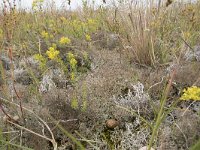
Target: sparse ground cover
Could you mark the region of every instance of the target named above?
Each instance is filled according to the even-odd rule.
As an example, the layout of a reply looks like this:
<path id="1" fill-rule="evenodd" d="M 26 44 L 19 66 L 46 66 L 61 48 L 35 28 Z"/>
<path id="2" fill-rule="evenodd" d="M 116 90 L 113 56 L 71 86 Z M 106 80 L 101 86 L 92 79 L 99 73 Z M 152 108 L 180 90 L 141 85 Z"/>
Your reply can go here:
<path id="1" fill-rule="evenodd" d="M 30 11 L 26 11 L 21 8 L 17 10 L 16 1 L 3 0 L 1 4 L 0 25 L 0 117 L 0 149 L 16 150 L 21 149 L 50 150 L 74 150 L 78 149 L 97 150 L 137 150 L 141 149 L 172 150 L 200 150 L 200 43 L 200 1 L 184 2 L 167 0 L 162 2 L 153 1 L 143 3 L 136 1 L 119 1 L 109 6 L 103 5 L 97 8 L 84 1 L 81 9 L 72 11 L 64 7 L 58 9 L 52 1 L 48 6 L 41 0 L 34 0 Z"/>

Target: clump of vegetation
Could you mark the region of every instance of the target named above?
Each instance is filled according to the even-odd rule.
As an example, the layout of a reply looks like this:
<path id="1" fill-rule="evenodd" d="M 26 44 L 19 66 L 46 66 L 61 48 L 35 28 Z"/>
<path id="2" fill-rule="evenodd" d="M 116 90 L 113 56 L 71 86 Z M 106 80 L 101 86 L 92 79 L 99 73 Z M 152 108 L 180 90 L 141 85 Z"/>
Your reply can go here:
<path id="1" fill-rule="evenodd" d="M 184 93 L 183 94 L 180 99 L 183 100 L 200 100 L 200 88 L 196 86 L 191 86 L 193 87 L 188 87 L 188 88 L 183 90 Z"/>
<path id="2" fill-rule="evenodd" d="M 45 0 L 34 0 L 30 11 L 19 7 L 16 0 L 3 0 L 1 5 L 0 24 L 0 117 L 0 149 L 89 149 L 108 149 L 112 150 L 137 149 L 147 146 L 149 150 L 153 148 L 158 149 L 199 149 L 200 127 L 200 115 L 199 103 L 200 97 L 199 66 L 200 51 L 199 46 L 200 34 L 200 2 L 158 1 L 144 2 L 132 1 L 117 1 L 107 6 L 103 0 L 100 7 L 83 0 L 81 9 L 70 10 L 67 3 L 61 8 L 57 8 L 53 0 L 46 5 Z M 117 123 L 110 128 L 106 124 L 109 119 Z M 161 130 L 162 127 L 170 132 L 168 134 Z M 187 133 L 184 128 L 188 129 Z"/>

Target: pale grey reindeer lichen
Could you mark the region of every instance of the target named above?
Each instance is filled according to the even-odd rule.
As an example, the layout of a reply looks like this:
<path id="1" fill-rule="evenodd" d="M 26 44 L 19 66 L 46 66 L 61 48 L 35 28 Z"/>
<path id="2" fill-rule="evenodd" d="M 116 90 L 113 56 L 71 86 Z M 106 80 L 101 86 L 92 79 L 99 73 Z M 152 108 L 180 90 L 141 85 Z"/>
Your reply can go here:
<path id="1" fill-rule="evenodd" d="M 56 85 L 53 79 L 55 76 L 60 77 L 62 76 L 62 71 L 59 69 L 52 69 L 50 70 L 44 75 L 40 84 L 40 86 L 39 90 L 42 94 L 43 93 L 47 92 L 56 87 Z"/>
<path id="2" fill-rule="evenodd" d="M 146 108 L 148 105 L 148 103 L 150 99 L 149 95 L 144 90 L 144 85 L 142 83 L 138 82 L 138 83 L 134 85 L 132 83 L 131 87 L 132 85 L 132 91 L 130 88 L 129 90 L 127 94 L 128 95 L 121 95 L 117 97 L 114 97 L 114 100 L 117 105 L 120 105 L 127 108 L 131 108 L 135 110 L 138 110 L 142 108 L 140 107 L 144 107 L 142 109 Z"/>

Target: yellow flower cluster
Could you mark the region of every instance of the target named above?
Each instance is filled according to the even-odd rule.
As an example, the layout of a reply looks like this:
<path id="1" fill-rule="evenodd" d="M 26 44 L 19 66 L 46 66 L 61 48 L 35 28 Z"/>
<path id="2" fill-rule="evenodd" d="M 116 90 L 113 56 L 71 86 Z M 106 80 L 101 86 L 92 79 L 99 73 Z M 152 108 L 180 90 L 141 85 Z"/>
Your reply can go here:
<path id="1" fill-rule="evenodd" d="M 70 44 L 71 42 L 71 40 L 67 37 L 61 37 L 59 41 L 59 42 L 61 45 Z"/>
<path id="2" fill-rule="evenodd" d="M 86 41 L 91 41 L 91 36 L 88 34 L 85 35 Z"/>
<path id="3" fill-rule="evenodd" d="M 70 61 L 70 65 L 72 69 L 75 69 L 77 64 L 77 62 L 75 58 L 72 58 Z"/>
<path id="4" fill-rule="evenodd" d="M 71 69 L 74 70 L 76 69 L 77 61 L 75 58 L 74 53 L 73 55 L 70 51 L 68 54 L 68 58 L 70 65 Z"/>
<path id="5" fill-rule="evenodd" d="M 75 79 L 75 72 L 71 72 L 70 77 L 71 75 L 71 80 L 74 81 Z"/>
<path id="6" fill-rule="evenodd" d="M 50 59 L 56 59 L 60 52 L 58 50 L 57 51 L 55 47 L 49 47 L 49 48 L 46 52 L 46 53 Z"/>
<path id="7" fill-rule="evenodd" d="M 70 52 L 68 54 L 68 59 L 70 66 L 71 70 L 69 71 L 71 71 L 71 75 L 69 76 L 71 76 L 71 80 L 74 81 L 75 80 L 75 76 L 77 65 L 77 60 L 75 58 L 74 54 Z"/>
<path id="8" fill-rule="evenodd" d="M 72 20 L 69 25 L 69 27 L 72 29 L 70 29 L 72 32 L 73 36 L 78 37 L 78 38 L 82 37 L 83 34 L 85 29 L 84 30 L 85 26 L 84 23 L 82 21 L 75 19 L 76 20 Z"/>
<path id="9" fill-rule="evenodd" d="M 200 100 L 200 87 L 194 86 L 190 87 L 188 87 L 188 88 L 183 90 L 184 93 L 183 94 L 180 99 L 183 100 Z"/>
<path id="10" fill-rule="evenodd" d="M 41 34 L 42 37 L 46 39 L 50 36 L 49 35 L 48 32 L 44 31 L 42 31 Z"/>

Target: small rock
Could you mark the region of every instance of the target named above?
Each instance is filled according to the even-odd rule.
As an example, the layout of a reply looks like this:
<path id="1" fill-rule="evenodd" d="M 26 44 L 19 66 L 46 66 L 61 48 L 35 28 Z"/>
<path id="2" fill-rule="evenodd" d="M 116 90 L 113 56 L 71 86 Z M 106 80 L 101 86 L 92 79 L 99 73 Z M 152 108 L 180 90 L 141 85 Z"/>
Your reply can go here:
<path id="1" fill-rule="evenodd" d="M 119 122 L 117 120 L 113 119 L 110 119 L 106 121 L 106 127 L 111 128 L 109 129 L 113 129 L 119 125 Z"/>

